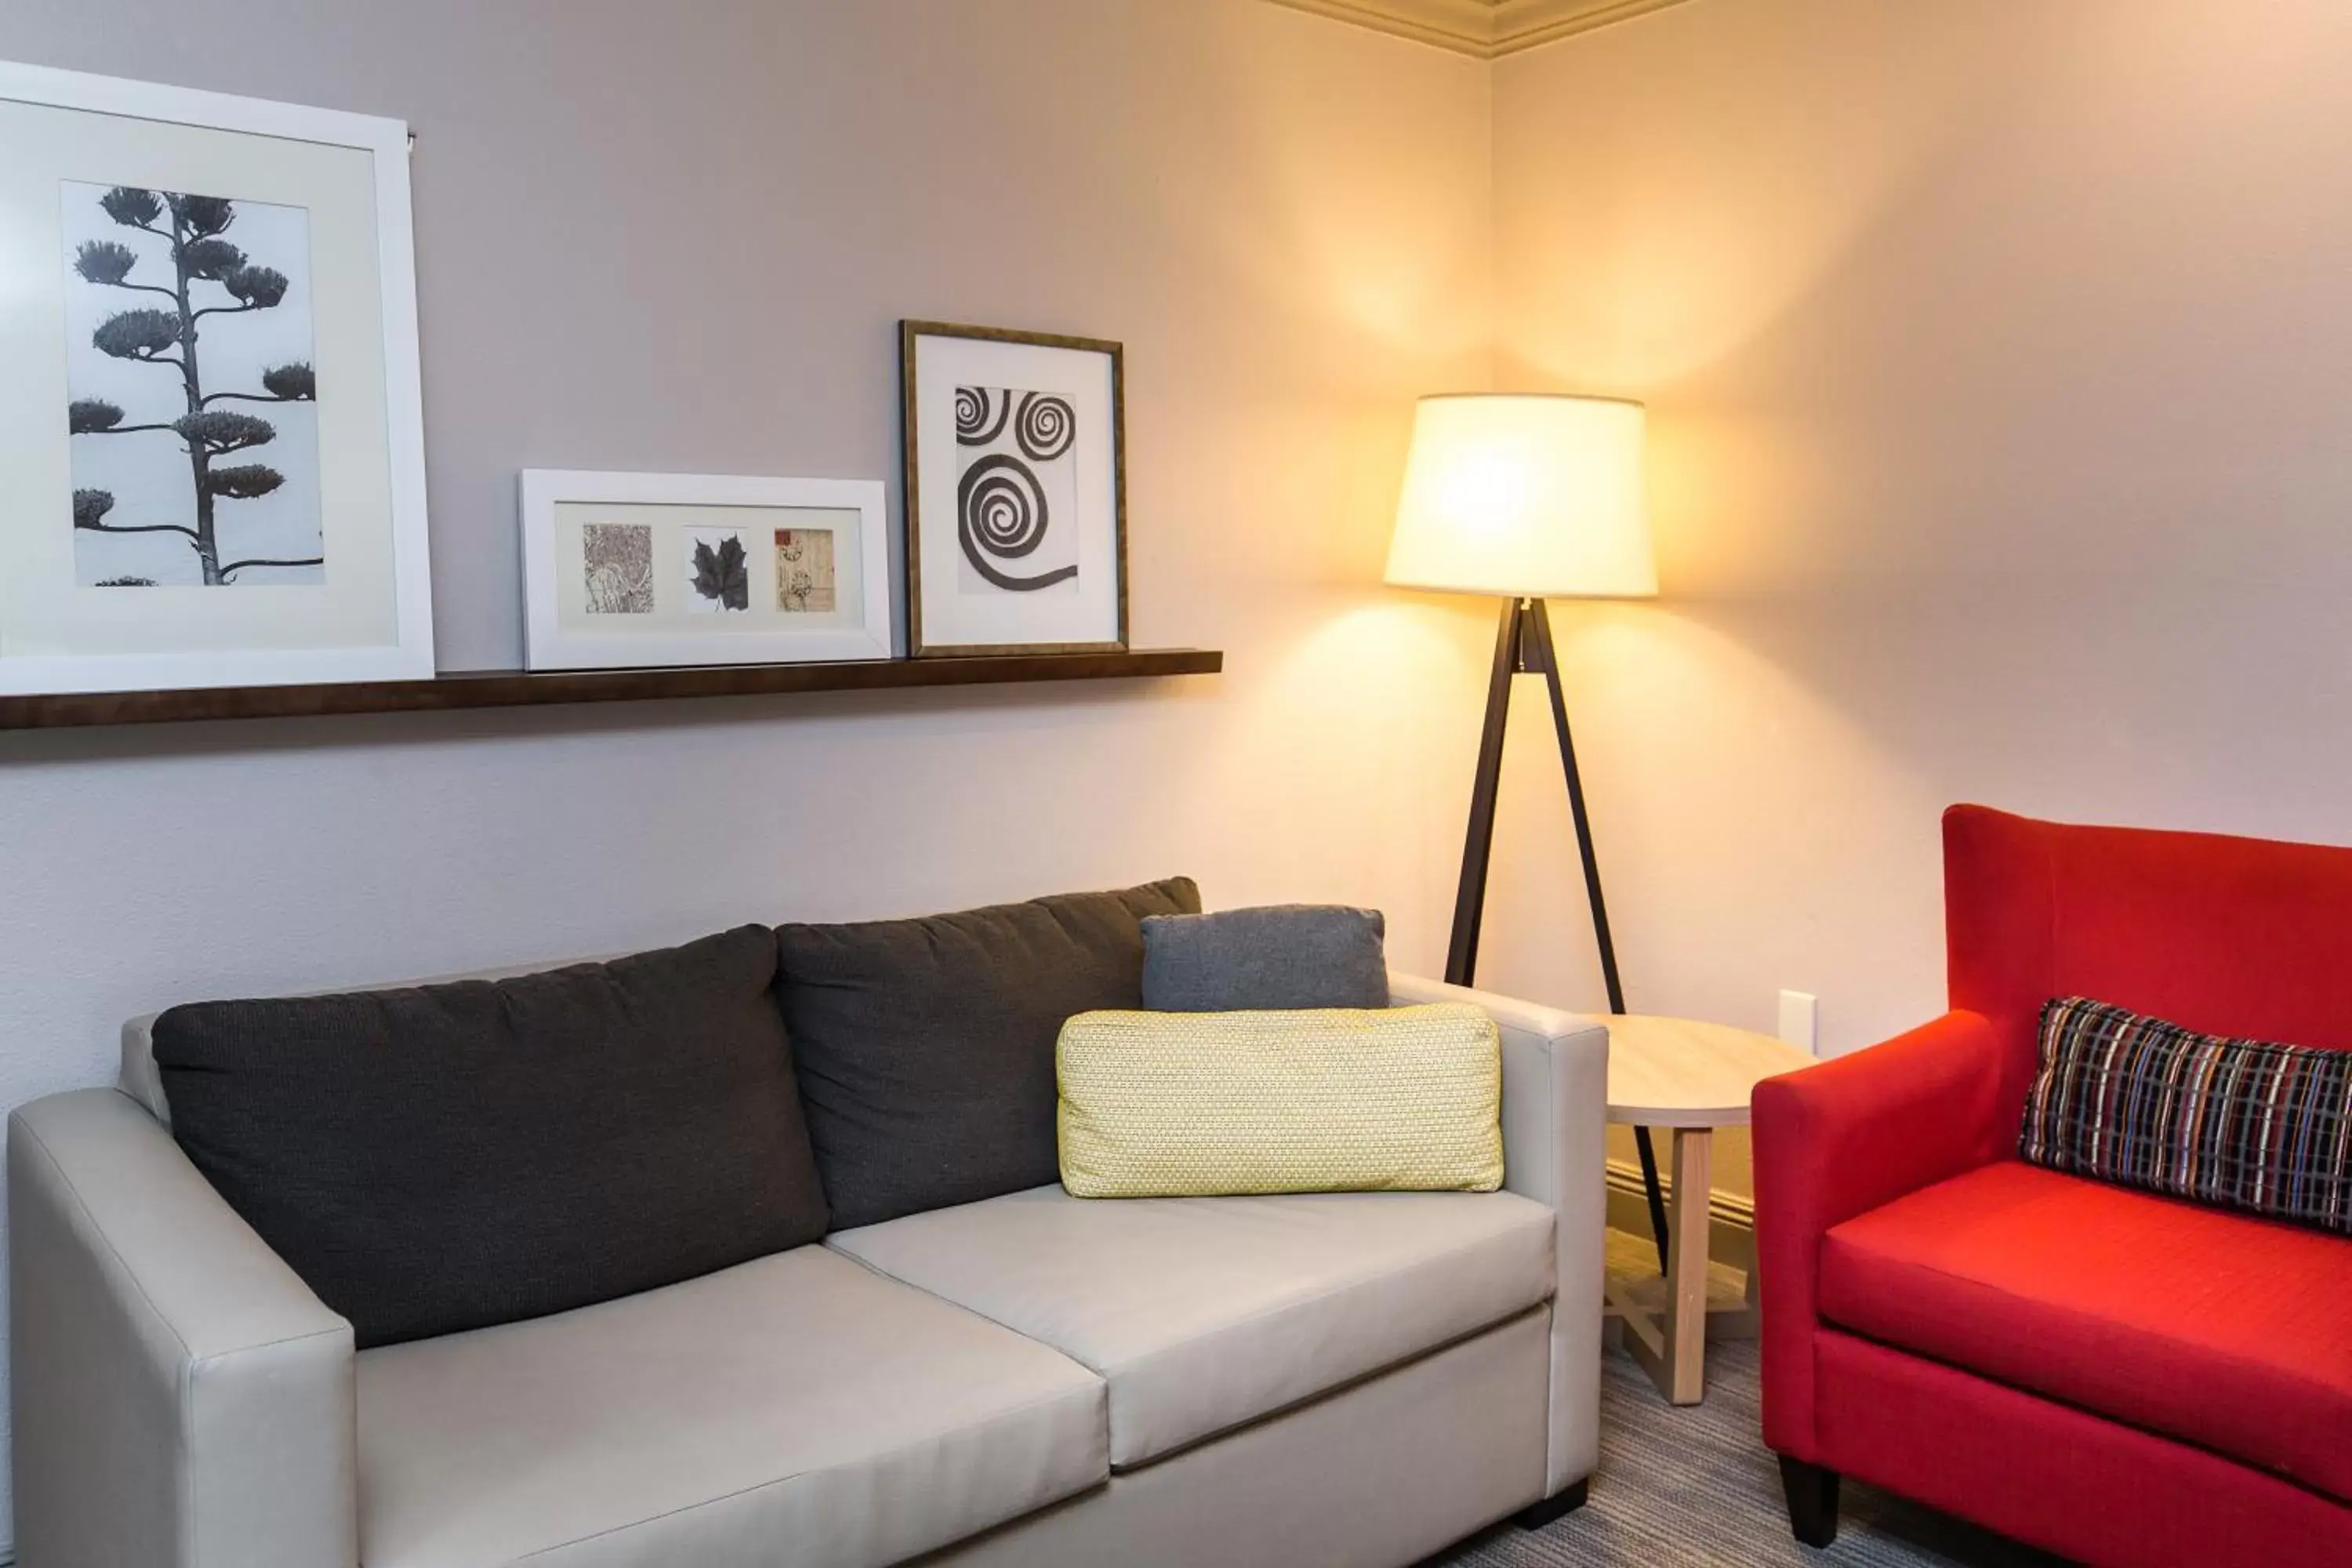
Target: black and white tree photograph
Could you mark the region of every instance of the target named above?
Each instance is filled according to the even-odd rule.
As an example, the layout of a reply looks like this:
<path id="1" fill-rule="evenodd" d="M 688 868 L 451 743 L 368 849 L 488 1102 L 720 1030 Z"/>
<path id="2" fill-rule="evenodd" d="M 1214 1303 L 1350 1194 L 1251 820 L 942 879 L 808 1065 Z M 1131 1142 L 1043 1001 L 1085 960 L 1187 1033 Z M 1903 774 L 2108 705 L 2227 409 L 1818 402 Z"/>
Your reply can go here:
<path id="1" fill-rule="evenodd" d="M 298 207 L 185 193 L 63 182 L 68 402 L 77 581 L 85 587 L 234 586 L 319 584 L 325 580 L 308 213 Z"/>
<path id="2" fill-rule="evenodd" d="M 1059 588 L 1074 593 L 1079 571 L 1074 449 L 1077 438 L 1076 416 L 1068 399 L 1048 393 L 1004 387 L 958 385 L 955 390 L 961 585 L 964 594 L 1034 594 Z"/>

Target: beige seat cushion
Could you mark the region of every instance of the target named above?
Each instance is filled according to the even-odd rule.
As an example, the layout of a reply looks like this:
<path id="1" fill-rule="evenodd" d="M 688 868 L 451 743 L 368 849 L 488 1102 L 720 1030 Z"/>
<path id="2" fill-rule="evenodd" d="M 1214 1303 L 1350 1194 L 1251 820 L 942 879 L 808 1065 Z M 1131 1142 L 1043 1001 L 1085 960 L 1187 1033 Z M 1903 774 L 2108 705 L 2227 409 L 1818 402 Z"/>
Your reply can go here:
<path id="1" fill-rule="evenodd" d="M 527 1561 L 538 1568 L 747 1568 L 788 1561 L 810 1568 L 893 1563 L 1097 1485 L 1107 1477 L 1105 1390 L 1097 1377 L 1054 1351 L 813 1246 L 646 1294 L 542 1319 L 362 1352 L 357 1361 L 362 1560 L 369 1568 L 483 1568 Z"/>
<path id="2" fill-rule="evenodd" d="M 1554 1289 L 1554 1216 L 1549 1208 L 1511 1193 L 1368 1194 L 1080 1201 L 1055 1185 L 835 1234 L 826 1245 L 1066 1353 L 1108 1383 L 1111 1466 L 1129 1468 L 1446 1344 L 1549 1300 Z"/>

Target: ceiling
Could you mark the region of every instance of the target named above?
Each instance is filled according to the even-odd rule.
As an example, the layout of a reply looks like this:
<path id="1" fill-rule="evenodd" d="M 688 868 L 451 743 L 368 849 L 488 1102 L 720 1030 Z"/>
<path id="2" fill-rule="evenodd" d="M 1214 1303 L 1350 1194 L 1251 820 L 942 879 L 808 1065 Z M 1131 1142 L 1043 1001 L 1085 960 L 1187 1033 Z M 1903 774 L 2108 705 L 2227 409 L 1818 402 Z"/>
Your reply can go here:
<path id="1" fill-rule="evenodd" d="M 1273 0 L 1277 3 L 1482 58 L 1495 58 L 1676 4 L 1680 0 Z"/>

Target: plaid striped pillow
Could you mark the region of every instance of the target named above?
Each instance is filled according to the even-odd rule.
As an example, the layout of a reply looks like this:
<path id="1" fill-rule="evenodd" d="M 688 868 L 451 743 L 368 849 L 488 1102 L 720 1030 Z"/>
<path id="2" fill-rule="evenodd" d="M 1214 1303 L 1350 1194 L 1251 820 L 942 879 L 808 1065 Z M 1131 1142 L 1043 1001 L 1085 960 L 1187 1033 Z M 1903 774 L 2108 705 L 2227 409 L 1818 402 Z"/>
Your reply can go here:
<path id="1" fill-rule="evenodd" d="M 2352 1053 L 2208 1036 L 2105 1004 L 2072 997 L 2050 1001 L 2042 1012 L 2038 1069 L 2026 1103 L 2020 1149 L 2021 1159 L 2048 1168 L 2352 1235 Z"/>

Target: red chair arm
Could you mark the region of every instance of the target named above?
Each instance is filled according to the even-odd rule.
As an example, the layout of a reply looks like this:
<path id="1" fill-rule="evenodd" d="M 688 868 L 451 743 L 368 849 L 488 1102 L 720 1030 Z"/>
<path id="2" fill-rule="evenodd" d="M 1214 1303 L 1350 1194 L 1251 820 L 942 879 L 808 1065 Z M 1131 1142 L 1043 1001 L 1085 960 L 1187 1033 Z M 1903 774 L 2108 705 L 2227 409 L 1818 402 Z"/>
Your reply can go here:
<path id="1" fill-rule="evenodd" d="M 1820 1239 L 1827 1229 L 1905 1194 L 1991 1162 L 2016 1144 L 2014 1117 L 2004 1125 L 2004 1049 L 1992 1025 L 1978 1013 L 1955 1012 L 1882 1045 L 1758 1084 L 1752 1100 L 1758 1262 L 1763 1317 L 1764 1424 L 1769 1446 L 1792 1457 L 1812 1460 L 1813 1337 L 1818 1328 L 1816 1273 Z"/>

